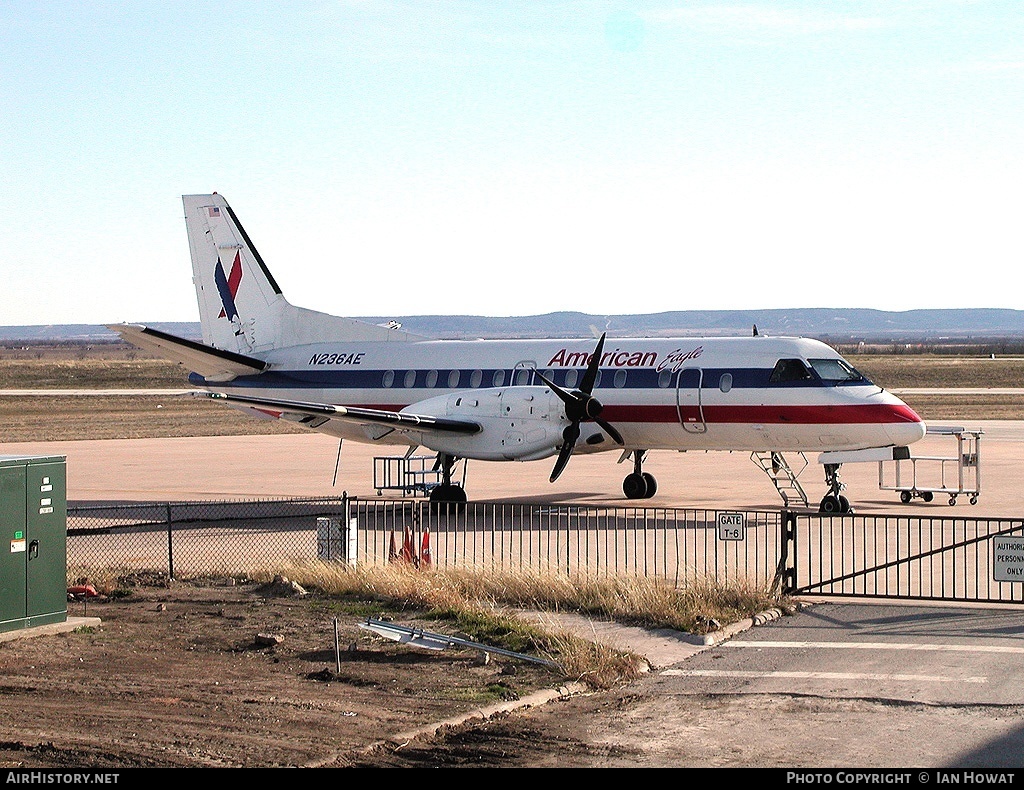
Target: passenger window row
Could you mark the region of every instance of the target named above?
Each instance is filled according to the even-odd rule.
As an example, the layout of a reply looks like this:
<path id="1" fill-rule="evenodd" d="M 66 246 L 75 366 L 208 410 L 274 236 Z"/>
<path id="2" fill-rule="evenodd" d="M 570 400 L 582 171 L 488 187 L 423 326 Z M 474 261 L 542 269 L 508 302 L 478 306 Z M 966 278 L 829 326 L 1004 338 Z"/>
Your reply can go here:
<path id="1" fill-rule="evenodd" d="M 538 385 L 542 382 L 533 376 L 533 369 L 519 368 L 512 371 L 501 369 L 490 371 L 485 384 L 485 371 L 478 369 L 470 371 L 454 369 L 446 372 L 435 370 L 409 370 L 400 374 L 400 383 L 396 384 L 397 373 L 393 370 L 384 371 L 382 383 L 385 388 L 400 386 L 406 388 L 422 387 L 430 389 L 439 387 L 453 389 L 464 387 L 475 389 L 482 387 L 503 387 L 507 378 L 515 386 Z M 572 389 L 579 385 L 583 371 L 578 369 L 556 370 L 549 369 L 543 372 L 544 377 L 561 387 Z M 613 388 L 623 389 L 631 379 L 630 372 L 625 369 L 617 369 L 611 379 Z M 658 375 L 657 384 L 661 388 L 675 386 L 677 371 L 665 370 Z M 729 392 L 733 383 L 732 373 L 723 373 L 719 379 L 718 388 L 723 392 Z M 598 370 L 594 388 L 601 387 L 604 371 Z"/>

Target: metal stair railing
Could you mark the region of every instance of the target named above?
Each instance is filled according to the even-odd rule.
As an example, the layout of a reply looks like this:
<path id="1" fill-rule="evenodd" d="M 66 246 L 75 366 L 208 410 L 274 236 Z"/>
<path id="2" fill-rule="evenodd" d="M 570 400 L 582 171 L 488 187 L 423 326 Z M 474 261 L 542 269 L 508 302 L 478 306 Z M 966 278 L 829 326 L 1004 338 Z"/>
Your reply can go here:
<path id="1" fill-rule="evenodd" d="M 806 456 L 803 452 L 798 453 L 803 463 L 798 472 L 793 469 L 782 453 L 778 452 L 764 452 L 756 451 L 751 454 L 751 460 L 761 468 L 773 483 L 783 500 L 785 506 L 789 506 L 793 502 L 799 501 L 804 507 L 808 506 L 808 498 L 798 479 L 808 464 Z"/>

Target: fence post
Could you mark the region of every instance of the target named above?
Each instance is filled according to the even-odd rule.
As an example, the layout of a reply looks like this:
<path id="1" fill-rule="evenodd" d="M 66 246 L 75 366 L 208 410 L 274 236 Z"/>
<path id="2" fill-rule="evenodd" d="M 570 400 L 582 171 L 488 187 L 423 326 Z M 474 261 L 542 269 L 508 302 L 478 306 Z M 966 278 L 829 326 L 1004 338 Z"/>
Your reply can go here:
<path id="1" fill-rule="evenodd" d="M 168 541 L 168 559 L 169 579 L 174 581 L 174 573 L 172 527 L 172 519 L 171 504 L 169 501 L 166 505 L 167 539 Z"/>
<path id="2" fill-rule="evenodd" d="M 796 513 L 784 508 L 781 512 L 781 518 L 779 538 L 779 560 L 771 587 L 772 592 L 778 591 L 785 595 L 792 594 L 796 588 L 796 567 L 789 564 L 792 557 L 795 563 L 796 553 L 795 549 L 796 529 Z"/>
<path id="3" fill-rule="evenodd" d="M 343 508 L 344 526 L 342 530 L 344 559 L 349 567 L 355 568 L 357 564 L 358 550 L 358 526 L 352 515 L 351 502 L 347 491 L 343 491 L 342 500 Z"/>

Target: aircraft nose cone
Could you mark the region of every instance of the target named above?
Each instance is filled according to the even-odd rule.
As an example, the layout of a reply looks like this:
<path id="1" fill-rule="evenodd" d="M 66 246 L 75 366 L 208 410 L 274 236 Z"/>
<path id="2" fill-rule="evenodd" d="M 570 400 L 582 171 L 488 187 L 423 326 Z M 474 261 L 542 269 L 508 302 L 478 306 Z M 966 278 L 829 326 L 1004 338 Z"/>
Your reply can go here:
<path id="1" fill-rule="evenodd" d="M 901 402 L 893 407 L 893 414 L 896 420 L 886 425 L 886 432 L 895 446 L 905 446 L 918 441 L 926 435 L 926 425 L 917 413 L 907 405 Z"/>

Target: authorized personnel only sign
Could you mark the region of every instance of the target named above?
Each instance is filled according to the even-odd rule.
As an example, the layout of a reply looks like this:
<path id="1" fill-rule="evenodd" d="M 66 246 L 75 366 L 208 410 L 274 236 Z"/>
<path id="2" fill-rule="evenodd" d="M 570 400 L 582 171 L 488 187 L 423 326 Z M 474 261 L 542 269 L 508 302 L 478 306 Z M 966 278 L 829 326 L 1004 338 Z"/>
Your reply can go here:
<path id="1" fill-rule="evenodd" d="M 993 541 L 993 577 L 995 581 L 1009 581 L 1024 582 L 1024 537 L 996 537 Z"/>

